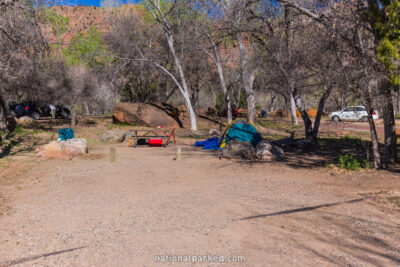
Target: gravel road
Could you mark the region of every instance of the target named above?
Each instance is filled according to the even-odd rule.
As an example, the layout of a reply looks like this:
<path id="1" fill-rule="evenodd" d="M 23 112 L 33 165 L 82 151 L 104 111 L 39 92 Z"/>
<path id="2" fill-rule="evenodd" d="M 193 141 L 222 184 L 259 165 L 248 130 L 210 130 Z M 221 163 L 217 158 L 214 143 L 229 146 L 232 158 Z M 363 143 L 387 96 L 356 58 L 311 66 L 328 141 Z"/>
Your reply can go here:
<path id="1" fill-rule="evenodd" d="M 70 161 L 44 161 L 30 171 L 30 175 L 19 183 L 5 188 L 5 193 L 10 202 L 11 213 L 0 217 L 0 266 L 163 266 L 167 263 L 156 261 L 169 260 L 176 254 L 178 260 L 188 260 L 189 254 L 193 263 L 169 263 L 174 266 L 221 266 L 221 262 L 211 262 L 212 256 L 218 256 L 218 260 L 245 261 L 240 263 L 225 262 L 225 266 L 400 266 L 400 212 L 386 208 L 369 198 L 368 187 L 355 178 L 325 173 L 311 169 L 291 168 L 282 163 L 253 163 L 223 160 L 210 153 L 183 146 L 182 160 L 174 161 L 174 148 L 129 148 L 122 145 L 116 145 L 117 161 L 111 164 L 108 157 L 109 146 L 100 145 L 90 152 L 105 155 L 91 159 L 74 159 Z M 373 191 L 383 190 L 389 185 L 382 180 L 374 184 Z"/>

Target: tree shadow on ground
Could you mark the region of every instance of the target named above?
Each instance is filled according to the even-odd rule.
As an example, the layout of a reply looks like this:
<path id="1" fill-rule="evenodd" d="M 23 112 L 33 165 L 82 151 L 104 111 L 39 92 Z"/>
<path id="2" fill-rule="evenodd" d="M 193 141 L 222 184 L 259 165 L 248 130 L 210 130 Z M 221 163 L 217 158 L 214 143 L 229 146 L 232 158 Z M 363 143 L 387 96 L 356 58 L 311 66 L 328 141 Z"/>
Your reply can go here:
<path id="1" fill-rule="evenodd" d="M 16 265 L 31 261 L 33 261 L 41 258 L 46 257 L 52 256 L 64 253 L 70 252 L 81 249 L 86 247 L 88 246 L 82 246 L 80 247 L 79 247 L 63 250 L 56 251 L 48 253 L 46 253 L 34 256 L 26 257 L 14 260 L 7 261 L 2 263 L 0 261 L 0 267 L 3 267 Z"/>
<path id="2" fill-rule="evenodd" d="M 370 143 L 357 138 L 341 138 L 339 139 L 327 138 L 325 139 L 320 139 L 317 145 L 306 149 L 301 149 L 294 146 L 289 146 L 284 148 L 285 158 L 282 163 L 293 168 L 302 168 L 311 169 L 324 167 L 330 164 L 337 164 L 339 160 L 339 156 L 348 154 L 353 156 L 360 161 L 365 160 L 369 157 L 370 161 L 372 160 L 372 152 Z M 386 171 L 394 173 L 400 173 L 400 164 L 392 164 L 385 168 Z M 260 164 L 265 164 L 265 161 L 249 160 L 239 160 L 238 162 L 249 165 Z M 400 144 L 397 149 L 400 153 Z"/>
<path id="3" fill-rule="evenodd" d="M 4 157 L 9 156 L 16 155 L 22 153 L 27 153 L 35 151 L 35 149 L 38 145 L 42 145 L 48 143 L 48 139 L 43 139 L 37 138 L 33 135 L 27 134 L 22 134 L 24 135 L 13 136 L 8 140 L 1 145 L 0 148 L 0 159 Z M 52 136 L 51 139 L 53 138 Z"/>
<path id="4" fill-rule="evenodd" d="M 372 203 L 366 198 L 311 206 L 303 208 L 286 210 L 242 218 L 244 222 L 250 220 L 261 227 L 270 229 L 273 227 L 279 231 L 277 240 L 281 246 L 295 248 L 330 264 L 341 266 L 367 265 L 382 266 L 400 264 L 400 250 L 398 243 L 400 236 L 400 226 L 397 219 L 390 217 L 382 218 L 382 212 L 376 209 L 367 209 Z M 354 208 L 345 209 L 342 205 L 358 205 L 360 212 L 354 212 Z M 317 221 L 319 227 L 314 227 Z M 360 211 L 368 211 L 368 214 Z"/>
<path id="5" fill-rule="evenodd" d="M 303 207 L 303 208 L 292 209 L 276 212 L 265 214 L 260 214 L 246 217 L 239 219 L 242 220 L 247 220 L 265 217 L 269 217 L 273 216 L 289 214 L 301 212 L 311 211 L 317 209 L 327 207 L 337 206 L 337 205 L 354 203 L 358 202 L 363 201 L 369 198 L 370 197 L 364 197 L 366 198 L 361 198 L 344 201 L 342 201 L 331 203 L 327 203 L 314 206 Z"/>

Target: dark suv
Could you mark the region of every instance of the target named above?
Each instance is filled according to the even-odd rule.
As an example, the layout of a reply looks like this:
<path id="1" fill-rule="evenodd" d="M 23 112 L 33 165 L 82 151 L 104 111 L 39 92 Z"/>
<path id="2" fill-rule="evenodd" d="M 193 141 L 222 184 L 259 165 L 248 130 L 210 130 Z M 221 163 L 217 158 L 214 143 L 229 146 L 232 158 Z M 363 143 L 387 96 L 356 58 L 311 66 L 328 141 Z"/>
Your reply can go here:
<path id="1" fill-rule="evenodd" d="M 7 108 L 8 113 L 17 117 L 28 116 L 36 120 L 40 120 L 40 110 L 30 101 L 26 101 L 28 102 L 23 102 L 19 104 L 18 104 L 14 102 L 10 102 Z"/>

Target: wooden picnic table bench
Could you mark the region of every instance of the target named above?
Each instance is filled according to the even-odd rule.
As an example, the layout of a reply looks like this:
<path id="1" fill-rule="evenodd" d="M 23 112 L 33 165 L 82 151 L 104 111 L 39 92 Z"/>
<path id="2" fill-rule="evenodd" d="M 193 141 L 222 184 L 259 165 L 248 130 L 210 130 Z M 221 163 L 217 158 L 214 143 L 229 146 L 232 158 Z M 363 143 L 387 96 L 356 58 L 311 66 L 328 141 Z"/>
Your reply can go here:
<path id="1" fill-rule="evenodd" d="M 134 134 L 134 136 L 133 136 L 128 139 L 128 146 L 132 146 L 136 148 L 138 144 L 142 142 L 145 144 L 151 144 L 151 140 L 152 140 L 156 139 L 161 140 L 161 146 L 166 147 L 169 143 L 172 138 L 175 145 L 176 143 L 175 135 L 174 133 L 175 129 L 174 128 L 170 129 L 158 128 L 156 129 L 137 129 L 131 130 Z"/>

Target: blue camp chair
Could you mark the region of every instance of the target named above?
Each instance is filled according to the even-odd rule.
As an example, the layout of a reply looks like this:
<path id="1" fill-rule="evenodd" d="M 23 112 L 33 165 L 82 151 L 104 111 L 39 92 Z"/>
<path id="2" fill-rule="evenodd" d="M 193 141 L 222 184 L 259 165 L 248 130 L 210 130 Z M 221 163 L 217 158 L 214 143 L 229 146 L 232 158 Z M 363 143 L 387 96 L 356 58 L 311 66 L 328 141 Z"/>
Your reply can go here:
<path id="1" fill-rule="evenodd" d="M 64 141 L 69 139 L 73 139 L 74 137 L 74 132 L 72 128 L 63 128 L 58 130 L 59 140 Z"/>

